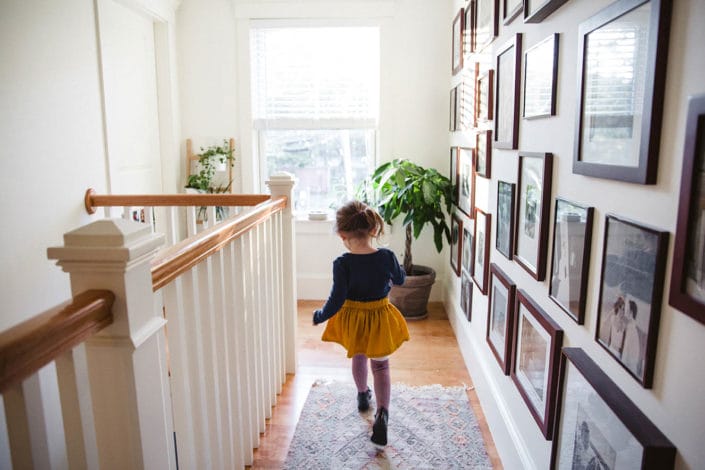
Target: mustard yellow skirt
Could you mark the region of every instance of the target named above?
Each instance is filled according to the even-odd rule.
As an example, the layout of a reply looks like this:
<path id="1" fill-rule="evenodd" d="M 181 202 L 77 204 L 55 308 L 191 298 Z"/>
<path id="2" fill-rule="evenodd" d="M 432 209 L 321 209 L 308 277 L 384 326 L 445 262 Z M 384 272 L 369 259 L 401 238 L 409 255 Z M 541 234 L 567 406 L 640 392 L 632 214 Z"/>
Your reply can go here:
<path id="1" fill-rule="evenodd" d="M 404 341 L 409 340 L 409 334 L 406 322 L 400 311 L 385 298 L 380 300 L 367 302 L 346 300 L 341 308 L 333 317 L 328 320 L 322 336 L 323 341 L 340 343 L 347 351 L 347 357 L 351 358 L 357 354 L 363 354 L 372 358 L 380 358 L 389 355 L 398 349 Z"/>

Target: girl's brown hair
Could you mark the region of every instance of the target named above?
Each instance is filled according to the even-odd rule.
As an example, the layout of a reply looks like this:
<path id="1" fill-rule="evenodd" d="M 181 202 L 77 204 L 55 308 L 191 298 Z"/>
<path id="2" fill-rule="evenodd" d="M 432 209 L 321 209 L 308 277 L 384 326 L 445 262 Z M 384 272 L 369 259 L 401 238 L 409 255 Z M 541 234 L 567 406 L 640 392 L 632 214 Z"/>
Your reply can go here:
<path id="1" fill-rule="evenodd" d="M 363 238 L 369 236 L 377 238 L 384 233 L 384 222 L 380 215 L 372 208 L 357 200 L 353 200 L 345 204 L 338 209 L 336 213 L 336 220 L 335 231 L 339 233 L 343 232 L 347 234 L 352 238 Z"/>

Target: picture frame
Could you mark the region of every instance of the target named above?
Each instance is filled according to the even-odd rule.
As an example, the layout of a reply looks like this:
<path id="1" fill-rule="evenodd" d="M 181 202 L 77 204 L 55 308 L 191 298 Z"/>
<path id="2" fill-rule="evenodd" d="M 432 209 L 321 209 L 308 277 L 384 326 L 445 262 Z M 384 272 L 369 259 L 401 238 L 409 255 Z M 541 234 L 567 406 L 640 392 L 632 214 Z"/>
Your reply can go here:
<path id="1" fill-rule="evenodd" d="M 522 33 L 517 33 L 497 53 L 495 63 L 495 91 L 496 89 L 494 120 L 494 147 L 501 149 L 518 149 L 519 119 L 519 102 L 521 77 Z"/>
<path id="2" fill-rule="evenodd" d="M 462 251 L 462 221 L 456 214 L 452 214 L 451 219 L 451 235 L 450 264 L 457 277 L 460 276 L 461 259 Z"/>
<path id="3" fill-rule="evenodd" d="M 449 116 L 449 131 L 452 132 L 456 131 L 457 123 L 457 87 L 453 87 L 450 91 Z"/>
<path id="4" fill-rule="evenodd" d="M 541 281 L 545 280 L 549 223 L 552 177 L 552 153 L 519 152 L 514 242 L 514 260 L 536 280 Z"/>
<path id="5" fill-rule="evenodd" d="M 527 50 L 524 55 L 524 92 L 523 111 L 522 115 L 524 119 L 532 119 L 555 116 L 556 112 L 557 78 L 558 71 L 559 33 L 554 33 Z"/>
<path id="6" fill-rule="evenodd" d="M 675 463 L 676 449 L 670 441 L 581 348 L 564 348 L 561 355 L 555 429 L 552 446 L 550 466 L 553 470 L 567 468 L 586 468 L 590 461 L 599 462 L 602 468 L 617 470 L 636 468 L 647 470 L 673 470 Z"/>
<path id="7" fill-rule="evenodd" d="M 479 62 L 470 62 L 468 66 L 467 62 L 462 74 L 462 85 L 461 106 L 462 110 L 461 115 L 461 126 L 462 130 L 477 128 L 477 114 L 476 109 L 477 93 L 476 89 L 477 83 L 477 79 L 479 72 Z"/>
<path id="8" fill-rule="evenodd" d="M 476 28 L 475 21 L 475 0 L 469 0 L 464 10 L 464 50 L 466 57 L 475 51 L 475 32 Z"/>
<path id="9" fill-rule="evenodd" d="M 484 130 L 481 130 L 476 133 L 476 163 L 475 168 L 477 176 L 487 178 L 491 178 L 491 167 L 492 145 L 492 131 L 488 129 Z"/>
<path id="10" fill-rule="evenodd" d="M 515 319 L 513 323 L 513 351 L 510 375 L 546 440 L 552 439 L 558 383 L 558 373 L 563 336 L 563 329 L 522 289 L 518 289 L 515 298 Z"/>
<path id="11" fill-rule="evenodd" d="M 452 75 L 455 75 L 462 70 L 463 66 L 464 52 L 463 53 L 464 37 L 464 29 L 465 31 L 464 22 L 465 18 L 464 13 L 464 9 L 460 8 L 455 17 L 452 24 Z"/>
<path id="12" fill-rule="evenodd" d="M 512 22 L 523 10 L 523 0 L 503 0 L 503 23 L 506 25 Z"/>
<path id="13" fill-rule="evenodd" d="M 668 231 L 661 231 L 612 214 L 606 214 L 600 285 L 597 309 L 597 321 L 595 340 L 631 375 L 645 388 L 651 388 L 655 361 L 657 339 L 669 236 Z"/>
<path id="14" fill-rule="evenodd" d="M 489 69 L 484 72 L 479 74 L 476 88 L 477 90 L 476 115 L 477 113 L 476 122 L 478 127 L 482 124 L 487 123 L 493 120 L 494 112 L 494 69 Z"/>
<path id="15" fill-rule="evenodd" d="M 474 148 L 457 147 L 458 159 L 458 207 L 462 213 L 471 218 L 475 217 L 474 216 L 475 180 L 474 157 Z"/>
<path id="16" fill-rule="evenodd" d="M 511 337 L 513 330 L 516 286 L 498 265 L 492 263 L 490 270 L 487 329 L 486 330 L 486 340 L 504 375 L 509 375 L 512 343 Z"/>
<path id="17" fill-rule="evenodd" d="M 463 270 L 469 275 L 472 273 L 472 269 L 474 258 L 474 239 L 473 230 L 470 230 L 464 223 L 463 232 L 463 237 L 462 248 L 463 248 L 461 264 Z"/>
<path id="18" fill-rule="evenodd" d="M 487 295 L 487 290 L 489 267 L 489 253 L 491 229 L 491 215 L 475 207 L 474 242 L 474 257 L 472 269 L 472 277 L 483 295 Z"/>
<path id="19" fill-rule="evenodd" d="M 459 203 L 460 185 L 460 175 L 458 163 L 459 156 L 458 147 L 450 147 L 450 173 L 449 178 L 453 186 L 453 201 L 456 207 L 457 207 Z"/>
<path id="20" fill-rule="evenodd" d="M 524 0 L 524 23 L 539 23 L 542 21 L 568 1 L 569 0 Z"/>
<path id="21" fill-rule="evenodd" d="M 498 20 L 499 0 L 475 0 L 475 52 L 480 52 L 494 40 L 498 34 Z"/>
<path id="22" fill-rule="evenodd" d="M 549 283 L 549 298 L 559 306 L 567 315 L 582 326 L 584 322 L 592 238 L 592 232 L 594 208 L 580 205 L 562 198 L 557 197 L 555 201 L 552 250 L 552 256 Z"/>
<path id="23" fill-rule="evenodd" d="M 461 276 L 461 308 L 468 322 L 472 321 L 472 306 L 473 286 L 473 282 L 467 272 L 463 270 Z"/>
<path id="24" fill-rule="evenodd" d="M 513 249 L 515 202 L 516 184 L 499 180 L 497 186 L 497 213 L 495 247 L 500 253 L 510 260 L 512 259 Z"/>
<path id="25" fill-rule="evenodd" d="M 674 248 L 670 287 L 669 304 L 705 325 L 705 95 L 691 96 L 688 103 L 685 133 L 685 140 Z"/>
<path id="26" fill-rule="evenodd" d="M 573 173 L 601 178 L 644 184 L 656 184 L 664 95 L 666 67 L 656 65 L 666 63 L 669 35 L 659 33 L 668 30 L 672 2 L 664 0 L 618 0 L 579 24 L 578 67 L 578 109 L 575 128 Z M 613 69 L 603 65 L 608 63 L 618 64 Z M 628 83 L 624 83 L 625 72 L 630 79 Z"/>

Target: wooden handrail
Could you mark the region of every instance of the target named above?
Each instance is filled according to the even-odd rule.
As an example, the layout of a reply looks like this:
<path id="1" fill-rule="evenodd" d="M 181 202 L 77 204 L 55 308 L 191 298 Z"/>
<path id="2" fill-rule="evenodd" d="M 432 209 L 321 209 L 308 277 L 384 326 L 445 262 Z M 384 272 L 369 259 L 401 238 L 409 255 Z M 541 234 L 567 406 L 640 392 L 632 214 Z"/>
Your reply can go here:
<path id="1" fill-rule="evenodd" d="M 282 210 L 288 205 L 288 198 L 284 196 L 279 196 L 268 200 L 243 213 L 229 219 L 168 248 L 152 261 L 152 269 L 153 291 L 160 289 L 224 246 L 261 223 L 272 214 Z"/>
<path id="2" fill-rule="evenodd" d="M 209 194 L 177 194 L 145 195 L 97 195 L 94 189 L 90 188 L 85 193 L 84 202 L 85 208 L 89 214 L 95 213 L 97 207 L 147 206 L 254 206 L 268 200 L 270 196 L 266 195 Z"/>
<path id="3" fill-rule="evenodd" d="M 4 393 L 7 389 L 28 377 L 67 351 L 77 346 L 96 333 L 113 322 L 113 316 L 111 310 L 115 297 L 112 292 L 105 290 L 89 290 L 79 294 L 71 299 L 5 331 L 0 334 L 0 393 Z"/>

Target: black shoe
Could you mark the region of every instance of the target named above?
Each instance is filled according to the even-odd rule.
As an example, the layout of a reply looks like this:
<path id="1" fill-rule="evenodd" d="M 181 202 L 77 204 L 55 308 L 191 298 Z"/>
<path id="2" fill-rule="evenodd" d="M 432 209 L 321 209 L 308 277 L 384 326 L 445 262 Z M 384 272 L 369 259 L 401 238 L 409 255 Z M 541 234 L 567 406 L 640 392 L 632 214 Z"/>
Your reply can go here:
<path id="1" fill-rule="evenodd" d="M 357 397 L 358 406 L 358 410 L 361 412 L 367 411 L 370 407 L 369 403 L 372 395 L 370 388 L 363 392 L 358 392 Z"/>
<path id="2" fill-rule="evenodd" d="M 371 441 L 375 444 L 382 446 L 385 446 L 387 443 L 387 432 L 388 416 L 388 412 L 384 407 L 380 407 L 376 415 L 375 421 L 373 425 L 373 433 L 371 437 Z"/>

